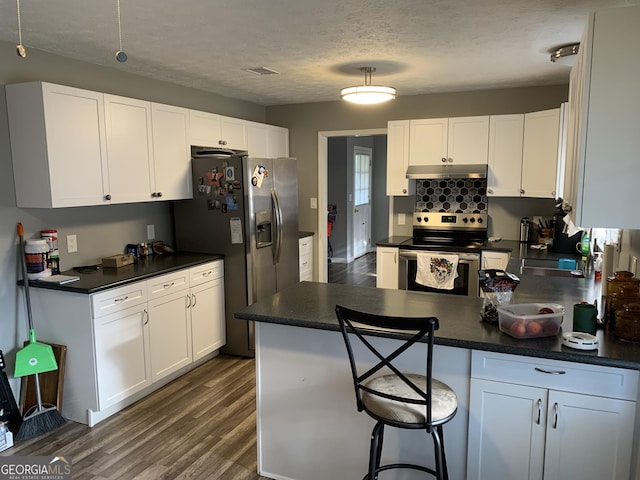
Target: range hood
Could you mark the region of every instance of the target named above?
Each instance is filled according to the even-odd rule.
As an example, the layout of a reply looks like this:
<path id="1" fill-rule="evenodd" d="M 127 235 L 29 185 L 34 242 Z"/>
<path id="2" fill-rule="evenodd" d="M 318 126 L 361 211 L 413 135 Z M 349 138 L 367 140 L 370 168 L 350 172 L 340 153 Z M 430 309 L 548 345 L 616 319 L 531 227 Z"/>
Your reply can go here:
<path id="1" fill-rule="evenodd" d="M 487 178 L 487 165 L 480 164 L 476 165 L 447 164 L 445 165 L 431 165 L 409 166 L 406 174 L 406 178 L 411 179 L 428 179 L 451 178 L 457 179 L 476 178 Z"/>

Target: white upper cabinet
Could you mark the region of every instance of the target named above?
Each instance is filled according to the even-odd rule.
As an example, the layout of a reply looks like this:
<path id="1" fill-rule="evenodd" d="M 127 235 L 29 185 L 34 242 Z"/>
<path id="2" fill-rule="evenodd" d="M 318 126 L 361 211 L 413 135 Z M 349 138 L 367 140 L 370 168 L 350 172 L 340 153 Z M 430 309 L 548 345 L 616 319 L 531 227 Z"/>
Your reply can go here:
<path id="1" fill-rule="evenodd" d="M 524 114 L 516 114 L 512 115 L 499 115 L 490 117 L 487 192 L 489 196 L 517 197 L 521 196 L 522 163 L 524 128 Z"/>
<path id="2" fill-rule="evenodd" d="M 387 134 L 387 166 L 386 191 L 388 196 L 408 196 L 415 193 L 415 181 L 406 178 L 406 173 L 409 163 L 409 150 L 410 120 L 388 121 Z"/>
<path id="3" fill-rule="evenodd" d="M 462 164 L 487 164 L 489 129 L 489 116 L 474 116 L 472 117 L 464 117 L 410 120 L 410 144 L 409 165 L 440 165 L 449 163 Z"/>
<path id="4" fill-rule="evenodd" d="M 569 115 L 569 127 L 564 194 L 573 208 L 571 214 L 575 224 L 585 227 L 640 229 L 640 217 L 637 213 L 637 206 L 640 202 L 640 191 L 637 180 L 640 176 L 638 121 L 640 114 L 640 96 L 637 91 L 640 80 L 640 54 L 621 55 L 613 53 L 627 51 L 631 46 L 640 44 L 640 5 L 599 10 L 591 15 L 581 43 L 577 61 L 572 70 L 570 82 Z"/>
<path id="5" fill-rule="evenodd" d="M 211 113 L 191 110 L 189 118 L 190 128 L 190 141 L 191 145 L 225 148 L 239 150 L 243 150 L 247 149 L 247 142 L 246 121 Z"/>
<path id="6" fill-rule="evenodd" d="M 288 129 L 281 127 L 254 122 L 246 121 L 247 150 L 250 157 L 261 158 L 268 158 L 289 157 L 289 140 Z"/>
<path id="7" fill-rule="evenodd" d="M 104 196 L 109 187 L 107 170 L 103 94 L 69 87 L 40 82 L 6 85 L 6 93 L 17 207 L 49 208 L 105 204 Z"/>
<path id="8" fill-rule="evenodd" d="M 267 129 L 267 158 L 289 157 L 289 131 L 287 128 L 271 125 L 266 125 Z"/>
<path id="9" fill-rule="evenodd" d="M 179 107 L 152 103 L 153 148 L 154 158 L 155 185 L 153 190 L 152 197 L 162 200 L 174 200 L 192 198 L 191 164 L 189 138 L 189 110 Z"/>
<path id="10" fill-rule="evenodd" d="M 247 124 L 253 122 L 146 101 L 42 82 L 5 85 L 17 206 L 21 208 L 54 208 L 192 198 L 190 146 L 195 145 L 246 150 L 248 145 Z M 264 124 L 263 139 L 254 139 L 254 145 L 260 145 L 261 156 L 271 158 L 288 156 L 288 129 Z"/>
<path id="11" fill-rule="evenodd" d="M 560 124 L 560 108 L 523 114 L 490 116 L 487 192 L 489 196 L 514 197 L 556 198 L 556 190 L 559 154 Z"/>
<path id="12" fill-rule="evenodd" d="M 104 94 L 109 182 L 109 189 L 107 193 L 107 199 L 114 203 L 128 203 L 149 201 L 153 199 L 154 176 L 151 111 L 151 103 L 143 101 L 124 97 Z"/>
<path id="13" fill-rule="evenodd" d="M 487 164 L 488 158 L 489 116 L 473 116 L 471 117 L 461 117 L 449 118 L 448 131 L 448 153 L 447 157 L 449 163 L 464 164 Z"/>
<path id="14" fill-rule="evenodd" d="M 524 139 L 522 163 L 522 195 L 527 197 L 548 198 L 556 198 L 556 184 L 559 149 L 560 127 L 560 108 L 524 114 Z"/>
<path id="15" fill-rule="evenodd" d="M 439 165 L 447 162 L 448 135 L 448 119 L 428 119 L 410 120 L 410 137 L 409 160 L 409 165 Z"/>

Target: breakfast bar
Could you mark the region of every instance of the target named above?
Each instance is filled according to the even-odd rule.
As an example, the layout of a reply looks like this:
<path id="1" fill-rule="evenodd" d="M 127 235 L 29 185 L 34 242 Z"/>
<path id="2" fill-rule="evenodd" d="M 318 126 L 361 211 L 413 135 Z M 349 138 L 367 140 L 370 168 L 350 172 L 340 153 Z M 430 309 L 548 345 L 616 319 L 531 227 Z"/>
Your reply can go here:
<path id="1" fill-rule="evenodd" d="M 499 331 L 498 327 L 480 321 L 482 299 L 476 298 L 308 282 L 302 282 L 235 313 L 236 317 L 256 322 L 257 413 L 258 435 L 258 469 L 263 476 L 279 479 L 310 480 L 333 478 L 360 478 L 366 470 L 369 434 L 372 426 L 365 416 L 357 414 L 347 357 L 334 312 L 336 304 L 373 313 L 403 316 L 437 316 L 440 325 L 435 341 L 434 376 L 451 386 L 458 396 L 458 413 L 445 429 L 445 439 L 451 479 L 490 478 L 482 459 L 486 452 L 510 454 L 513 448 L 531 448 L 526 466 L 528 473 L 545 471 L 544 478 L 561 478 L 574 453 L 565 448 L 563 462 L 548 464 L 553 458 L 554 432 L 547 426 L 546 441 L 542 422 L 542 445 L 520 445 L 520 440 L 502 445 L 488 450 L 483 432 L 495 430 L 495 426 L 484 426 L 478 415 L 481 396 L 487 384 L 512 386 L 517 383 L 544 390 L 544 399 L 567 392 L 579 399 L 595 399 L 606 413 L 603 417 L 616 424 L 610 440 L 603 431 L 597 434 L 613 445 L 612 453 L 594 452 L 587 464 L 604 464 L 614 478 L 634 478 L 638 469 L 638 424 L 635 413 L 638 396 L 638 376 L 640 368 L 640 350 L 637 345 L 622 342 L 604 330 L 598 330 L 599 349 L 592 351 L 580 351 L 563 346 L 560 336 L 518 340 Z M 538 299 L 565 305 L 563 332 L 572 329 L 572 305 L 592 292 L 591 279 L 575 280 L 575 288 L 564 289 L 554 284 L 568 279 L 526 276 L 520 301 L 531 301 L 527 296 L 537 292 Z M 390 431 L 385 439 L 386 451 L 395 460 L 432 463 L 430 441 L 423 432 Z M 514 458 L 493 458 L 491 463 L 509 478 L 518 478 Z M 397 342 L 397 332 L 371 330 L 372 342 Z M 529 367 L 562 370 L 562 375 L 540 375 L 527 379 Z M 409 351 L 405 369 L 420 364 L 423 351 Z M 483 367 L 500 363 L 505 368 L 500 377 Z M 594 412 L 591 418 L 583 418 L 585 425 L 599 420 Z M 513 429 L 503 424 L 497 426 L 511 435 Z M 562 444 L 572 445 L 565 430 Z M 543 421 L 552 417 L 543 413 Z"/>

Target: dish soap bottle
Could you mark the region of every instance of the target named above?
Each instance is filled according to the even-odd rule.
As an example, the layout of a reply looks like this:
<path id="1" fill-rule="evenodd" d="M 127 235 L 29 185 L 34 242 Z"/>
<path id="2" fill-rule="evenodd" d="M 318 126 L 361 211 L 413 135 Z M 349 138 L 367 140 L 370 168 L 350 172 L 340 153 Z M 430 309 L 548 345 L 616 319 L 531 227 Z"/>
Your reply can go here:
<path id="1" fill-rule="evenodd" d="M 582 261 L 585 266 L 589 256 L 590 252 L 590 240 L 589 231 L 585 231 L 582 237 L 581 247 Z"/>

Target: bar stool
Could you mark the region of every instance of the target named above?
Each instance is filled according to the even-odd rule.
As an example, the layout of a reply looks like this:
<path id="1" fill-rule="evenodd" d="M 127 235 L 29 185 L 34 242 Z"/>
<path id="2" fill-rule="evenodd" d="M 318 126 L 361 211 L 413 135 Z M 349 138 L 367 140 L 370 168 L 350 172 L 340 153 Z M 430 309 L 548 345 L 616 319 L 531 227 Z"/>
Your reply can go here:
<path id="1" fill-rule="evenodd" d="M 376 421 L 371 437 L 368 472 L 362 480 L 377 480 L 379 472 L 390 469 L 407 468 L 426 472 L 441 480 L 448 479 L 448 475 L 443 436 L 443 425 L 455 416 L 457 409 L 457 398 L 455 392 L 447 385 L 432 377 L 432 365 L 434 333 L 439 327 L 437 317 L 406 318 L 376 315 L 362 312 L 337 305 L 335 309 L 350 362 L 358 411 L 364 411 Z M 423 429 L 432 436 L 435 459 L 435 469 L 415 464 L 399 463 L 380 465 L 385 425 L 406 429 Z M 392 352 L 382 352 L 371 344 L 365 336 L 372 334 L 372 327 L 406 332 L 410 337 Z M 426 349 L 426 367 L 421 373 L 403 373 L 392 363 L 416 343 Z M 368 355 L 369 361 L 363 368 L 363 355 L 354 352 L 361 352 Z M 369 352 L 375 356 L 377 363 L 372 367 Z M 357 348 L 359 342 L 367 348 Z"/>

